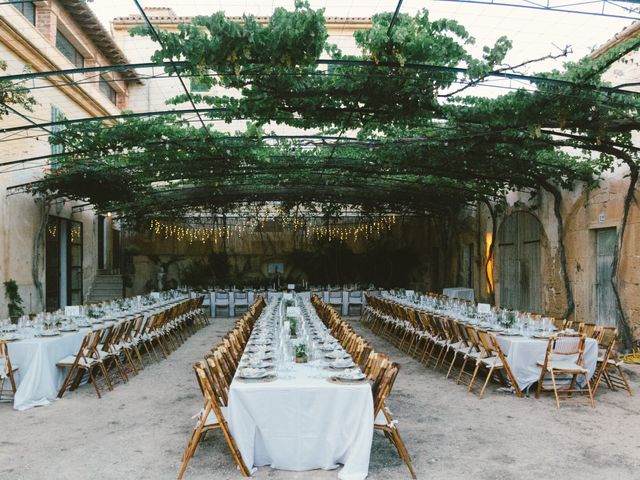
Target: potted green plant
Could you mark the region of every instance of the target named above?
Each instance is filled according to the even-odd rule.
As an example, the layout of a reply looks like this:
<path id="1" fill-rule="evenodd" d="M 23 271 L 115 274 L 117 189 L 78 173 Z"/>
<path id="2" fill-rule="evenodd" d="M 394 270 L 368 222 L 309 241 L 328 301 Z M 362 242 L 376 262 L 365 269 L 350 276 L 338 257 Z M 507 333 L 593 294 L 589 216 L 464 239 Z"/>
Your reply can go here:
<path id="1" fill-rule="evenodd" d="M 10 279 L 4 282 L 5 293 L 5 297 L 8 301 L 9 316 L 12 322 L 13 323 L 17 323 L 18 318 L 24 314 L 23 301 L 19 293 L 17 284 L 14 279 Z"/>
<path id="2" fill-rule="evenodd" d="M 296 355 L 295 359 L 296 363 L 306 363 L 307 361 L 307 356 L 306 345 L 304 344 L 298 344 L 295 349 Z"/>
<path id="3" fill-rule="evenodd" d="M 295 318 L 291 318 L 290 320 L 289 318 L 290 324 L 290 338 L 297 338 L 297 319 Z"/>

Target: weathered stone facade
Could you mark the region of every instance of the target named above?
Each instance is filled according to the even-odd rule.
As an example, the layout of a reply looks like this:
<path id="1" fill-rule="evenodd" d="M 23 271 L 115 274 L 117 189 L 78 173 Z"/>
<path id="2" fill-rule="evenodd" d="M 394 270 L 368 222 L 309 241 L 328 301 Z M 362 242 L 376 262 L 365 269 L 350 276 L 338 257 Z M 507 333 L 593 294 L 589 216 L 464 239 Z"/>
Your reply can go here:
<path id="1" fill-rule="evenodd" d="M 54 202 L 45 212 L 41 202 L 26 194 L 16 192 L 13 187 L 37 180 L 52 167 L 49 161 L 34 161 L 0 168 L 0 281 L 15 279 L 27 313 L 38 312 L 44 308 L 44 292 L 46 288 L 46 258 L 45 235 L 38 236 L 41 220 L 49 215 L 82 224 L 82 296 L 85 297 L 97 272 L 98 218 L 91 210 L 73 209 L 79 202 Z M 56 35 L 60 30 L 82 57 L 85 67 L 127 62 L 113 41 L 109 44 L 99 39 L 109 34 L 95 26 L 89 28 L 87 23 L 99 23 L 87 6 L 69 11 L 66 0 L 53 0 L 46 2 L 36 2 L 34 23 L 11 4 L 0 5 L 0 59 L 7 62 L 7 71 L 2 74 L 19 74 L 29 70 L 46 71 L 78 68 L 56 46 Z M 37 78 L 26 82 L 37 102 L 32 112 L 23 111 L 25 118 L 11 113 L 0 120 L 3 128 L 18 127 L 27 124 L 30 117 L 44 122 L 51 121 L 54 111 L 69 119 L 118 114 L 126 101 L 129 84 L 120 73 L 102 75 L 116 92 L 117 106 L 100 90 L 95 73 L 72 74 L 73 84 L 59 77 Z M 4 162 L 49 155 L 53 150 L 48 141 L 48 132 L 37 128 L 15 132 L 0 143 L 0 156 Z M 8 314 L 3 289 L 0 293 L 0 319 Z M 107 239 L 105 250 L 109 256 L 109 236 L 105 235 Z M 64 293 L 59 301 L 71 302 Z M 110 219 L 106 219 L 107 231 L 111 230 Z"/>

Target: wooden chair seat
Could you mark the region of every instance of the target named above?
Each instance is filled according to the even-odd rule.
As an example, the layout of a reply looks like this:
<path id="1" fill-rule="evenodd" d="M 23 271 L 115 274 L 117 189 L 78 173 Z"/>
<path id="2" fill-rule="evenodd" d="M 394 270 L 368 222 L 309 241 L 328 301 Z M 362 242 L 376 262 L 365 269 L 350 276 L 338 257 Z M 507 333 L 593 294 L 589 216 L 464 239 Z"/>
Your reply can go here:
<path id="1" fill-rule="evenodd" d="M 583 374 L 589 371 L 576 363 L 569 360 L 550 360 L 546 366 L 547 371 L 551 372 L 552 370 L 557 373 L 568 373 L 572 374 L 574 373 Z M 537 365 L 541 367 L 545 366 L 545 361 L 538 361 Z"/>
<path id="2" fill-rule="evenodd" d="M 481 360 L 479 361 L 488 366 L 492 366 L 498 368 L 503 367 L 503 363 L 499 357 L 486 357 L 479 359 Z"/>
<path id="3" fill-rule="evenodd" d="M 59 367 L 70 367 L 74 365 L 77 359 L 79 365 L 87 366 L 92 365 L 100 361 L 95 358 L 89 357 L 82 357 L 78 359 L 76 355 L 70 355 L 58 361 L 56 365 Z"/>

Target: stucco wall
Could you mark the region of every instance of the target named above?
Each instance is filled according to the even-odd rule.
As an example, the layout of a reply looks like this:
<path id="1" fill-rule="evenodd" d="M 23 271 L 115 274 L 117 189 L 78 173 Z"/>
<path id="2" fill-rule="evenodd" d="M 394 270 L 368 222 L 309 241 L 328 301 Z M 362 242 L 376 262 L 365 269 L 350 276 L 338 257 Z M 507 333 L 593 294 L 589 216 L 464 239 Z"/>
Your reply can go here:
<path id="1" fill-rule="evenodd" d="M 34 241 L 43 213 L 42 209 L 30 194 L 6 190 L 10 187 L 27 183 L 39 179 L 49 167 L 46 160 L 0 167 L 0 280 L 16 279 L 26 309 L 29 313 L 41 311 L 43 306 L 32 275 Z M 46 70 L 75 68 L 50 42 L 48 38 L 22 17 L 12 5 L 0 5 L 0 58 L 8 63 L 7 74 L 20 73 L 39 65 L 48 65 Z M 98 114 L 114 114 L 120 111 L 99 90 L 97 83 L 90 83 L 74 88 L 55 88 L 49 80 L 37 79 L 28 81 L 25 85 L 30 88 L 37 103 L 31 112 L 22 111 L 29 118 L 44 122 L 50 121 L 52 105 L 56 106 L 67 118 L 84 118 Z M 83 222 L 83 292 L 85 296 L 92 283 L 97 269 L 97 216 L 90 210 L 73 212 L 72 207 L 78 203 L 58 201 L 51 206 L 49 214 L 77 221 Z M 0 144 L 0 163 L 50 154 L 52 149 L 48 142 L 48 132 L 35 128 L 4 135 Z M 67 15 L 61 14 L 62 20 L 82 42 L 87 52 L 93 48 L 86 36 L 75 27 Z M 28 124 L 28 120 L 17 115 L 10 114 L 1 119 L 3 129 Z M 41 244 L 41 255 L 38 278 L 45 289 L 44 255 L 45 249 L 44 239 Z M 3 288 L 0 297 L 0 319 L 8 315 Z M 94 62 L 105 63 L 104 56 L 93 49 Z M 54 11 L 60 13 L 58 5 L 53 1 Z"/>

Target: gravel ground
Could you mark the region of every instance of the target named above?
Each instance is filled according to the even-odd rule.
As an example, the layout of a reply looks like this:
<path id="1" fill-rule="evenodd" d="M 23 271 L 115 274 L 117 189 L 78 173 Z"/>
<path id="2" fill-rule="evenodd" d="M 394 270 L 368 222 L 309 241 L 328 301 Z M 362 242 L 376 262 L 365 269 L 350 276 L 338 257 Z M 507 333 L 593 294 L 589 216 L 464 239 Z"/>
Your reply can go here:
<path id="1" fill-rule="evenodd" d="M 493 388 L 482 401 L 440 373 L 429 370 L 360 326 L 355 318 L 353 324 L 378 350 L 386 352 L 403 366 L 388 403 L 411 455 L 418 478 L 441 479 L 512 479 L 525 480 L 542 478 L 628 480 L 640 478 L 640 407 L 637 396 L 629 397 L 626 393 L 600 390 L 595 410 L 585 405 L 566 405 L 558 412 L 551 397 L 518 399 Z M 192 337 L 166 360 L 150 365 L 137 376 L 98 399 L 90 386 L 85 386 L 47 407 L 17 412 L 7 403 L 0 404 L 0 479 L 174 479 L 179 471 L 181 454 L 193 423 L 191 417 L 201 407 L 201 397 L 191 367 L 231 326 L 232 321 L 218 319 Z M 220 433 L 212 432 L 192 460 L 185 479 L 241 479 Z M 387 439 L 377 431 L 373 441 L 369 479 L 409 478 L 408 471 Z M 336 479 L 337 471 L 285 472 L 263 467 L 253 476 L 257 479 Z M 640 368 L 634 367 L 629 371 L 634 392 L 640 392 Z"/>

